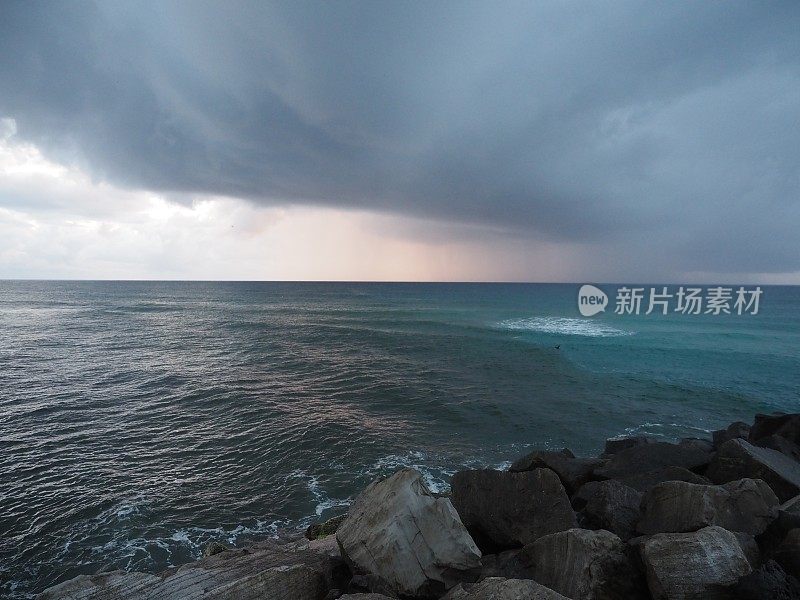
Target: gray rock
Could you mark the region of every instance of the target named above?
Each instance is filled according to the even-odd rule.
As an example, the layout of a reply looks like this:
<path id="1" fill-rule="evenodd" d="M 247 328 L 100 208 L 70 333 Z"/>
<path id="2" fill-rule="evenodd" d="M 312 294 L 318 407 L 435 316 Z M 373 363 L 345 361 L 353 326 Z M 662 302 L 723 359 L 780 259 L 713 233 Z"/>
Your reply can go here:
<path id="1" fill-rule="evenodd" d="M 685 438 L 681 438 L 679 441 L 679 445 L 685 445 L 694 447 L 700 450 L 709 454 L 714 451 L 714 445 L 711 440 L 700 438 L 689 437 Z"/>
<path id="2" fill-rule="evenodd" d="M 763 480 L 742 479 L 722 485 L 700 485 L 675 481 L 658 484 L 646 493 L 642 501 L 642 516 L 637 527 L 639 532 L 645 534 L 694 531 L 710 525 L 718 525 L 730 531 L 738 531 L 756 535 L 764 532 L 777 515 L 779 502 L 774 493 Z"/>
<path id="3" fill-rule="evenodd" d="M 737 600 L 800 600 L 800 581 L 788 574 L 775 561 L 768 561 L 760 568 L 741 578 L 730 589 L 731 596 Z"/>
<path id="4" fill-rule="evenodd" d="M 531 575 L 530 570 L 520 562 L 519 557 L 521 549 L 513 549 L 494 554 L 485 554 L 482 558 L 482 567 L 480 579 L 485 579 L 491 577 L 498 577 L 512 579 L 530 579 Z"/>
<path id="5" fill-rule="evenodd" d="M 800 527 L 789 531 L 782 543 L 778 547 L 775 553 L 775 560 L 789 573 L 800 575 Z"/>
<path id="6" fill-rule="evenodd" d="M 740 439 L 733 439 L 721 445 L 706 471 L 708 476 L 714 483 L 725 483 L 743 478 L 762 479 L 771 487 L 781 502 L 785 501 L 800 493 L 800 464 L 788 457 L 774 450 L 754 446 L 748 442 Z"/>
<path id="7" fill-rule="evenodd" d="M 752 568 L 756 569 L 762 564 L 760 548 L 754 536 L 750 534 L 742 532 L 732 532 L 736 537 L 744 554 Z"/>
<path id="8" fill-rule="evenodd" d="M 666 481 L 685 481 L 690 483 L 703 484 L 711 484 L 710 480 L 687 469 L 680 467 L 670 466 L 618 479 L 622 484 L 642 492 L 646 492 L 653 486 Z"/>
<path id="9" fill-rule="evenodd" d="M 336 535 L 342 553 L 354 572 L 368 581 L 370 590 L 391 595 L 423 596 L 438 596 L 464 579 L 476 578 L 479 573 L 481 554 L 448 499 L 435 497 L 427 487 L 421 474 L 413 469 L 403 469 L 387 479 L 377 480 L 366 488 L 351 507 L 345 520 L 338 528 Z"/>
<path id="10" fill-rule="evenodd" d="M 664 533 L 651 536 L 641 547 L 642 559 L 646 569 L 648 586 L 654 600 L 728 600 L 731 596 L 725 588 L 734 584 L 743 576 L 749 574 L 752 569 L 734 534 L 718 526 L 711 526 L 692 533 Z"/>
<path id="11" fill-rule="evenodd" d="M 762 438 L 752 443 L 759 447 L 775 450 L 791 458 L 796 461 L 800 462 L 800 446 L 789 440 L 777 434 L 773 434 Z"/>
<path id="12" fill-rule="evenodd" d="M 310 540 L 326 537 L 334 533 L 345 519 L 347 515 L 341 515 L 332 518 L 322 523 L 314 523 L 307 528 L 305 532 L 305 537 Z"/>
<path id="13" fill-rule="evenodd" d="M 545 451 L 535 451 L 515 461 L 508 470 L 512 472 L 522 472 L 540 468 L 549 468 L 557 474 L 569 495 L 573 494 L 578 488 L 591 479 L 593 470 L 606 462 L 596 458 L 576 458 L 569 449 L 565 449 L 559 452 Z"/>
<path id="14" fill-rule="evenodd" d="M 340 596 L 338 600 L 391 600 L 391 598 L 382 594 L 372 593 L 358 593 L 354 594 L 348 594 Z"/>
<path id="15" fill-rule="evenodd" d="M 734 439 L 738 438 L 747 439 L 750 431 L 750 426 L 746 423 L 739 421 L 731 424 L 725 429 L 712 432 L 713 446 L 717 448 L 730 439 Z"/>
<path id="16" fill-rule="evenodd" d="M 605 440 L 604 455 L 610 456 L 626 449 L 651 443 L 656 441 L 643 435 L 626 437 L 624 436 L 612 437 Z"/>
<path id="17" fill-rule="evenodd" d="M 204 551 L 204 556 L 207 557 L 215 555 L 225 551 L 229 549 L 229 547 L 223 543 L 214 541 L 209 543 L 206 547 Z"/>
<path id="18" fill-rule="evenodd" d="M 619 537 L 608 531 L 591 531 L 583 529 L 573 529 L 542 537 L 522 550 L 528 556 L 533 568 L 533 578 L 540 583 L 570 598 L 585 600 L 616 598 L 638 598 L 643 590 L 643 582 L 637 577 L 638 573 L 626 554 L 626 545 Z"/>
<path id="19" fill-rule="evenodd" d="M 673 444 L 662 442 L 657 442 L 625 449 L 612 456 L 606 465 L 594 470 L 594 474 L 598 477 L 604 479 L 619 479 L 673 466 L 691 469 L 702 467 L 710 461 L 710 453 L 692 444 Z"/>
<path id="20" fill-rule="evenodd" d="M 198 598 L 213 600 L 254 600 L 267 597 L 273 600 L 322 600 L 331 586 L 331 564 L 327 557 L 315 553 L 291 551 L 273 544 L 261 544 L 247 550 L 229 550 L 164 573 L 159 576 L 133 572 L 127 573 L 119 571 L 95 576 L 81 576 L 48 589 L 38 597 L 42 600 L 170 600 L 192 600 Z"/>
<path id="21" fill-rule="evenodd" d="M 610 531 L 625 541 L 636 535 L 636 525 L 640 517 L 640 506 L 642 498 L 642 493 L 615 480 L 608 480 L 600 482 L 589 482 L 582 486 L 572 499 L 572 505 L 579 513 L 579 521 L 582 527 L 590 529 L 604 529 Z"/>
<path id="22" fill-rule="evenodd" d="M 800 446 L 800 413 L 790 414 L 777 413 L 772 415 L 760 414 L 755 415 L 755 420 L 748 437 L 748 441 L 752 443 L 769 436 L 774 435 L 778 435 Z"/>
<path id="23" fill-rule="evenodd" d="M 575 516 L 564 488 L 557 475 L 549 469 L 541 468 L 519 473 L 490 470 L 478 470 L 462 471 L 455 474 L 451 481 L 452 501 L 462 521 L 477 542 L 485 549 L 518 547 L 531 542 L 545 535 L 577 526 Z"/>
<path id="24" fill-rule="evenodd" d="M 492 577 L 475 584 L 460 584 L 441 600 L 570 600 L 560 594 L 532 580 L 516 579 L 509 579 Z"/>
<path id="25" fill-rule="evenodd" d="M 784 502 L 781 506 L 781 510 L 791 513 L 795 513 L 800 514 L 800 494 L 791 498 Z"/>

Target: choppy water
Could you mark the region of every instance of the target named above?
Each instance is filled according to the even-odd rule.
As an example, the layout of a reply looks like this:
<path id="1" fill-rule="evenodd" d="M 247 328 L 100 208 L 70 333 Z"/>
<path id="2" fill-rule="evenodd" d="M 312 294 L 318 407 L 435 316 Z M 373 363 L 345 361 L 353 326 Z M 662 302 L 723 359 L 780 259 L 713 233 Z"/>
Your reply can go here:
<path id="1" fill-rule="evenodd" d="M 422 469 L 433 486 L 442 487 L 459 466 L 500 465 L 532 445 L 573 448 L 578 454 L 597 451 L 606 436 L 633 431 L 668 437 L 700 434 L 758 411 L 800 409 L 800 288 L 766 287 L 758 316 L 578 316 L 573 285 L 26 282 L 0 282 L 0 594 L 19 598 L 76 575 L 114 568 L 157 571 L 198 557 L 206 543 L 215 539 L 241 544 L 336 513 L 376 475 L 410 464 Z"/>

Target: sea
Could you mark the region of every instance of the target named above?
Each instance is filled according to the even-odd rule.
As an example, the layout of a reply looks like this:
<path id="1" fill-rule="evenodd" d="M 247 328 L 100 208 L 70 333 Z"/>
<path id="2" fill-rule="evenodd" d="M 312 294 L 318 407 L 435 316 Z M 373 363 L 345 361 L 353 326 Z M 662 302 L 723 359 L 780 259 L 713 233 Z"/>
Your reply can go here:
<path id="1" fill-rule="evenodd" d="M 755 412 L 800 411 L 800 287 L 763 286 L 758 314 L 617 314 L 612 310 L 617 284 L 598 285 L 610 295 L 608 310 L 586 318 L 578 311 L 578 284 L 487 284 L 0 281 L 0 597 L 25 598 L 71 577 L 116 569 L 156 572 L 197 559 L 211 540 L 237 546 L 302 530 L 310 523 L 340 514 L 370 481 L 408 465 L 421 471 L 432 490 L 446 491 L 451 474 L 462 468 L 502 468 L 532 448 L 571 448 L 578 456 L 599 452 L 610 435 L 645 434 L 666 440 L 705 436 L 735 420 L 751 421 Z"/>

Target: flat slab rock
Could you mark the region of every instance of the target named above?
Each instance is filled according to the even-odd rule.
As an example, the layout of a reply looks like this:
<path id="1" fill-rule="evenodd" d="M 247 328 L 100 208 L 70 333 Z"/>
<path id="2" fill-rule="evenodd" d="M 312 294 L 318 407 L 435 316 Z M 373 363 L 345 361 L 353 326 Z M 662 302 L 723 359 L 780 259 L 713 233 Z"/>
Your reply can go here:
<path id="1" fill-rule="evenodd" d="M 570 450 L 566 449 L 558 452 L 538 450 L 530 453 L 514 462 L 508 470 L 512 472 L 522 472 L 540 468 L 549 468 L 557 474 L 569 495 L 573 494 L 585 483 L 591 480 L 594 469 L 604 464 L 604 460 L 596 458 L 576 458 Z"/>
<path id="2" fill-rule="evenodd" d="M 228 550 L 158 575 L 120 571 L 94 576 L 80 576 L 44 591 L 38 598 L 42 600 L 186 600 L 200 599 L 227 600 L 255 600 L 261 598 L 276 600 L 322 600 L 330 587 L 330 559 L 321 553 L 291 551 L 281 547 L 262 544 L 250 550 Z"/>
<path id="3" fill-rule="evenodd" d="M 620 479 L 672 466 L 690 469 L 697 468 L 708 464 L 711 454 L 703 448 L 691 443 L 684 443 L 674 444 L 662 442 L 657 442 L 635 446 L 622 450 L 613 455 L 605 465 L 595 469 L 594 475 L 603 479 Z"/>
<path id="4" fill-rule="evenodd" d="M 576 527 L 577 521 L 564 488 L 558 476 L 550 469 L 541 468 L 518 473 L 492 470 L 473 470 L 457 472 L 451 480 L 451 495 L 452 501 L 462 521 L 477 542 L 484 548 L 503 548 L 518 547 L 534 541 L 544 535 Z"/>
<path id="5" fill-rule="evenodd" d="M 707 475 L 715 483 L 725 483 L 743 478 L 762 479 L 770 486 L 781 502 L 785 502 L 800 493 L 800 464 L 781 453 L 772 449 L 757 447 L 742 439 L 732 439 L 721 445 L 708 468 Z"/>
<path id="6" fill-rule="evenodd" d="M 718 526 L 711 526 L 692 533 L 664 533 L 655 535 L 646 540 L 641 547 L 641 556 L 646 569 L 648 587 L 654 600 L 731 600 L 732 596 L 727 587 L 733 585 L 742 577 L 750 573 L 752 569 L 734 534 Z"/>
<path id="7" fill-rule="evenodd" d="M 387 478 L 373 482 L 361 493 L 349 510 L 347 517 L 337 530 L 336 535 L 343 556 L 355 574 L 367 581 L 370 590 L 391 595 L 437 597 L 461 581 L 477 578 L 481 564 L 481 553 L 459 518 L 449 499 L 434 496 L 427 487 L 421 474 L 413 469 L 404 469 Z"/>
<path id="8" fill-rule="evenodd" d="M 710 525 L 717 525 L 731 531 L 757 535 L 763 533 L 777 516 L 779 503 L 774 493 L 763 480 L 742 479 L 722 485 L 700 485 L 677 481 L 671 481 L 658 484 L 646 493 L 642 501 L 642 516 L 637 527 L 639 533 L 648 534 L 671 532 L 691 532 Z"/>
<path id="9" fill-rule="evenodd" d="M 509 579 L 492 577 L 475 584 L 460 584 L 441 600 L 570 600 L 570 599 L 530 579 Z"/>

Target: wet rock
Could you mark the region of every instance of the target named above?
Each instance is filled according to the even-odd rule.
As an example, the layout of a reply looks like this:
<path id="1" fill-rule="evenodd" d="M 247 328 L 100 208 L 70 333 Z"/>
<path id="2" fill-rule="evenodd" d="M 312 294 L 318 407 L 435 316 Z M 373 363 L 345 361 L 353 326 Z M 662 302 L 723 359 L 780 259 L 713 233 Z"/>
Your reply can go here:
<path id="1" fill-rule="evenodd" d="M 391 595 L 424 596 L 439 596 L 462 580 L 476 578 L 479 573 L 481 554 L 448 499 L 435 497 L 427 487 L 421 474 L 413 469 L 403 469 L 389 478 L 375 481 L 364 490 L 351 507 L 345 520 L 338 528 L 336 535 L 342 553 L 354 572 L 367 582 L 370 590 Z"/>
<path id="2" fill-rule="evenodd" d="M 722 485 L 700 485 L 675 481 L 658 484 L 646 493 L 642 501 L 642 516 L 637 527 L 639 532 L 645 534 L 694 531 L 710 525 L 718 525 L 730 531 L 738 531 L 756 535 L 764 532 L 777 515 L 779 503 L 773 491 L 761 480 L 743 479 Z"/>
<path id="3" fill-rule="evenodd" d="M 605 529 L 617 535 L 623 540 L 628 540 L 636 534 L 636 525 L 640 517 L 640 505 L 643 496 L 641 492 L 613 480 L 598 482 L 589 482 L 582 486 L 572 499 L 573 506 L 579 513 L 578 517 L 581 526 L 590 529 Z"/>
<path id="4" fill-rule="evenodd" d="M 345 519 L 347 515 L 339 515 L 341 516 L 334 517 L 322 523 L 314 523 L 307 528 L 305 532 L 305 537 L 310 540 L 326 537 L 334 533 Z"/>
<path id="5" fill-rule="evenodd" d="M 734 584 L 743 576 L 750 573 L 752 569 L 734 534 L 718 526 L 710 526 L 691 533 L 663 533 L 652 536 L 641 547 L 642 559 L 646 569 L 648 585 L 654 600 L 715 600 L 732 598 L 725 588 Z"/>
<path id="6" fill-rule="evenodd" d="M 731 596 L 737 600 L 800 600 L 800 582 L 795 577 L 788 575 L 780 565 L 773 561 L 768 561 L 763 565 L 751 573 L 740 578 L 738 582 L 729 589 Z"/>
<path id="7" fill-rule="evenodd" d="M 460 584 L 441 600 L 571 600 L 532 580 L 496 578 L 492 577 L 475 584 Z"/>
<path id="8" fill-rule="evenodd" d="M 577 522 L 564 488 L 557 475 L 549 469 L 539 468 L 531 471 L 515 472 L 488 470 L 478 470 L 462 471 L 455 474 L 451 481 L 452 501 L 462 521 L 478 544 L 487 551 L 516 547 L 529 543 L 544 535 L 575 527 Z"/>
<path id="9" fill-rule="evenodd" d="M 692 444 L 673 444 L 662 442 L 657 442 L 633 447 L 619 452 L 612 456 L 606 465 L 598 468 L 594 471 L 595 476 L 604 479 L 620 479 L 668 467 L 682 467 L 688 469 L 695 469 L 703 467 L 709 463 L 710 453 Z"/>
<path id="10" fill-rule="evenodd" d="M 762 414 L 757 414 L 753 425 L 750 430 L 748 440 L 753 443 L 772 435 L 778 435 L 800 446 L 800 414 L 789 414 L 777 413 L 772 415 Z"/>
<path id="11" fill-rule="evenodd" d="M 638 491 L 645 492 L 655 485 L 667 481 L 683 481 L 698 484 L 711 484 L 710 480 L 687 469 L 680 467 L 670 466 L 618 479 L 621 483 Z"/>
<path id="12" fill-rule="evenodd" d="M 535 451 L 515 461 L 508 470 L 512 472 L 521 472 L 528 471 L 538 468 L 549 468 L 557 474 L 569 495 L 573 494 L 578 488 L 591 479 L 593 470 L 606 462 L 596 458 L 576 458 L 569 449 L 565 449 L 559 452 L 543 451 Z"/>
<path id="13" fill-rule="evenodd" d="M 740 439 L 734 439 L 722 444 L 710 464 L 706 474 L 715 483 L 725 483 L 743 478 L 762 479 L 769 485 L 782 503 L 800 493 L 800 464 L 788 457 L 774 450 L 754 446 L 748 442 Z"/>
<path id="14" fill-rule="evenodd" d="M 604 449 L 604 455 L 609 456 L 630 448 L 647 444 L 652 443 L 656 441 L 643 435 L 626 437 L 622 436 L 614 437 L 606 439 Z"/>
<path id="15" fill-rule="evenodd" d="M 750 431 L 750 426 L 746 423 L 739 421 L 731 424 L 725 429 L 712 432 L 713 446 L 717 448 L 727 441 L 729 440 L 738 438 L 747 439 Z"/>
<path id="16" fill-rule="evenodd" d="M 567 597 L 586 600 L 614 598 L 627 599 L 640 597 L 643 590 L 643 582 L 637 577 L 638 573 L 628 557 L 626 544 L 617 536 L 607 530 L 591 531 L 583 529 L 572 529 L 542 537 L 522 550 L 532 565 L 533 579 Z"/>

